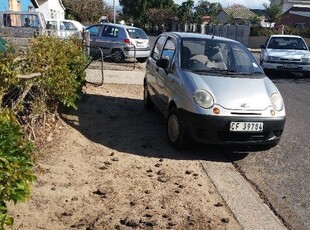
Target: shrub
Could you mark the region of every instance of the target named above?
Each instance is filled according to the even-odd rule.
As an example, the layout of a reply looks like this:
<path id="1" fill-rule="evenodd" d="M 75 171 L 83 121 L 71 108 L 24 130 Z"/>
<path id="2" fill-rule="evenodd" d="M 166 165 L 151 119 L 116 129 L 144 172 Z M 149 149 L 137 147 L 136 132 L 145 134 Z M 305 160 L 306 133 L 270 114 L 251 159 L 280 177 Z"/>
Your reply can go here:
<path id="1" fill-rule="evenodd" d="M 82 88 L 85 84 L 85 68 L 87 61 L 87 59 L 83 52 L 81 41 L 76 38 L 66 39 L 60 39 L 53 37 L 41 36 L 31 41 L 23 59 L 23 72 L 28 73 L 40 73 L 43 75 L 34 79 L 35 83 L 42 93 L 43 100 L 55 103 L 59 102 L 68 107 L 72 107 L 76 109 L 76 101 L 79 99 Z"/>
<path id="2" fill-rule="evenodd" d="M 11 87 L 17 84 L 18 80 L 16 76 L 17 74 L 16 70 L 18 69 L 18 63 L 17 55 L 12 48 L 13 47 L 9 47 L 4 51 L 0 52 L 0 100 L 5 92 Z"/>
<path id="3" fill-rule="evenodd" d="M 4 225 L 13 225 L 13 218 L 8 215 L 6 202 L 12 201 L 15 203 L 26 200 L 30 193 L 30 186 L 35 179 L 36 179 L 32 172 L 33 162 L 31 155 L 33 148 L 32 143 L 24 139 L 24 135 L 19 125 L 16 121 L 14 115 L 8 110 L 1 109 L 0 112 L 0 229 L 4 229 Z"/>
<path id="4" fill-rule="evenodd" d="M 25 138 L 31 131 L 35 140 L 34 130 L 34 126 L 42 124 L 38 121 L 43 120 L 45 126 L 46 118 L 46 114 L 49 110 L 57 108 L 58 103 L 77 109 L 76 102 L 79 99 L 82 92 L 82 88 L 85 84 L 85 68 L 87 59 L 83 52 L 81 41 L 76 38 L 72 38 L 67 40 L 63 40 L 53 37 L 42 36 L 31 40 L 28 49 L 20 52 L 9 48 L 0 53 L 0 162 L 0 229 L 4 229 L 4 225 L 13 225 L 13 218 L 7 214 L 7 203 L 12 201 L 15 203 L 26 200 L 30 193 L 30 187 L 36 178 L 32 171 L 34 162 L 33 158 L 34 144 Z M 25 74 L 40 73 L 41 77 L 37 77 L 27 80 L 21 80 L 16 76 L 21 73 Z"/>

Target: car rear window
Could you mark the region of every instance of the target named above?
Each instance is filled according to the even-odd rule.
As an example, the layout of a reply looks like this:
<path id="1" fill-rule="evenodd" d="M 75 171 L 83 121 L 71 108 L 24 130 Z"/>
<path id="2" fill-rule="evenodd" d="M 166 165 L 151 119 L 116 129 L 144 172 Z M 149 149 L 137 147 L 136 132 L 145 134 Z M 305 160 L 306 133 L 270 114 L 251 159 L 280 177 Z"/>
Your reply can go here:
<path id="1" fill-rule="evenodd" d="M 130 38 L 135 39 L 140 39 L 138 38 L 144 39 L 148 39 L 148 38 L 145 32 L 141 29 L 133 28 L 129 28 L 128 30 L 127 28 L 128 35 L 129 33 Z"/>

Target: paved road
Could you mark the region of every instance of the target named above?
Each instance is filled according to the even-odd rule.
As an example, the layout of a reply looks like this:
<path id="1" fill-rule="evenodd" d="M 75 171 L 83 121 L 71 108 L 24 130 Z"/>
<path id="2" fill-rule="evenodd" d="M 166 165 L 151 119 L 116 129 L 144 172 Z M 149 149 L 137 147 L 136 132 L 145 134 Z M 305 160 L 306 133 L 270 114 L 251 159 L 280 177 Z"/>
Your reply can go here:
<path id="1" fill-rule="evenodd" d="M 267 198 L 277 213 L 281 215 L 290 226 L 294 229 L 310 229 L 310 217 L 309 219 L 310 208 L 310 143 L 309 139 L 310 135 L 310 122 L 309 118 L 310 110 L 310 79 L 301 78 L 296 75 L 289 78 L 280 78 L 270 77 L 279 89 L 284 99 L 286 107 L 287 117 L 286 125 L 282 139 L 279 145 L 271 150 L 262 152 L 250 153 L 243 159 L 235 162 L 245 174 L 245 176 L 257 186 Z"/>
<path id="2" fill-rule="evenodd" d="M 287 223 L 294 229 L 310 229 L 310 220 L 309 216 L 310 210 L 310 143 L 309 139 L 310 135 L 310 122 L 309 118 L 310 108 L 310 79 L 304 78 L 297 74 L 289 76 L 274 76 L 269 76 L 279 89 L 285 102 L 287 116 L 286 125 L 282 139 L 278 146 L 268 151 L 263 152 L 251 153 L 244 159 L 236 162 L 237 164 L 245 174 L 262 192 L 267 198 L 277 213 L 282 216 Z M 260 54 L 254 52 L 254 56 L 258 59 Z"/>

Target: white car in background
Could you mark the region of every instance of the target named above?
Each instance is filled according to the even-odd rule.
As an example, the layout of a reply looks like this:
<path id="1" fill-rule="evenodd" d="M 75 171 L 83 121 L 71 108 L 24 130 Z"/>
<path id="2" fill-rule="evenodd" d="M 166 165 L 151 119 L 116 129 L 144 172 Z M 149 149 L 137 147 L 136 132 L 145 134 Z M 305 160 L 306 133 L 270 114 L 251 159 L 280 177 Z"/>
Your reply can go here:
<path id="1" fill-rule="evenodd" d="M 80 37 L 82 36 L 82 33 L 84 29 L 84 26 L 79 22 L 74 20 L 62 19 L 46 19 L 46 27 L 49 33 L 55 33 L 56 36 L 62 38 L 67 38 L 73 35 Z"/>
<path id="2" fill-rule="evenodd" d="M 310 52 L 308 47 L 306 43 L 302 37 L 294 35 L 271 35 L 267 40 L 265 44 L 261 46 L 261 50 L 260 63 L 262 67 L 266 73 L 274 71 L 290 72 L 297 72 L 301 73 L 305 76 L 310 76 Z"/>

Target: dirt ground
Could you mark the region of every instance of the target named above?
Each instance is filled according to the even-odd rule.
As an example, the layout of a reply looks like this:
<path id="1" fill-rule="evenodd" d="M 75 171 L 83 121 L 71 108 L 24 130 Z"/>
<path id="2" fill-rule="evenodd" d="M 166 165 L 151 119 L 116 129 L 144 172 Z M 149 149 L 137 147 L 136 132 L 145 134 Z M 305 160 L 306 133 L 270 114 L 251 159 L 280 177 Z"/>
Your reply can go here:
<path id="1" fill-rule="evenodd" d="M 25 203 L 9 206 L 9 210 L 16 220 L 12 229 L 26 230 L 35 229 L 168 229 L 184 230 L 189 229 L 241 229 L 239 224 L 217 191 L 200 164 L 203 159 L 202 153 L 193 153 L 191 149 L 184 151 L 176 151 L 169 146 L 165 134 L 165 120 L 157 110 L 149 111 L 144 110 L 142 101 L 143 89 L 141 85 L 127 85 L 105 84 L 99 87 L 88 86 L 77 111 L 71 110 L 65 110 L 61 112 L 62 123 L 53 135 L 48 136 L 48 143 L 41 150 L 42 154 L 38 160 L 35 173 L 38 178 L 33 187 L 31 198 Z"/>

